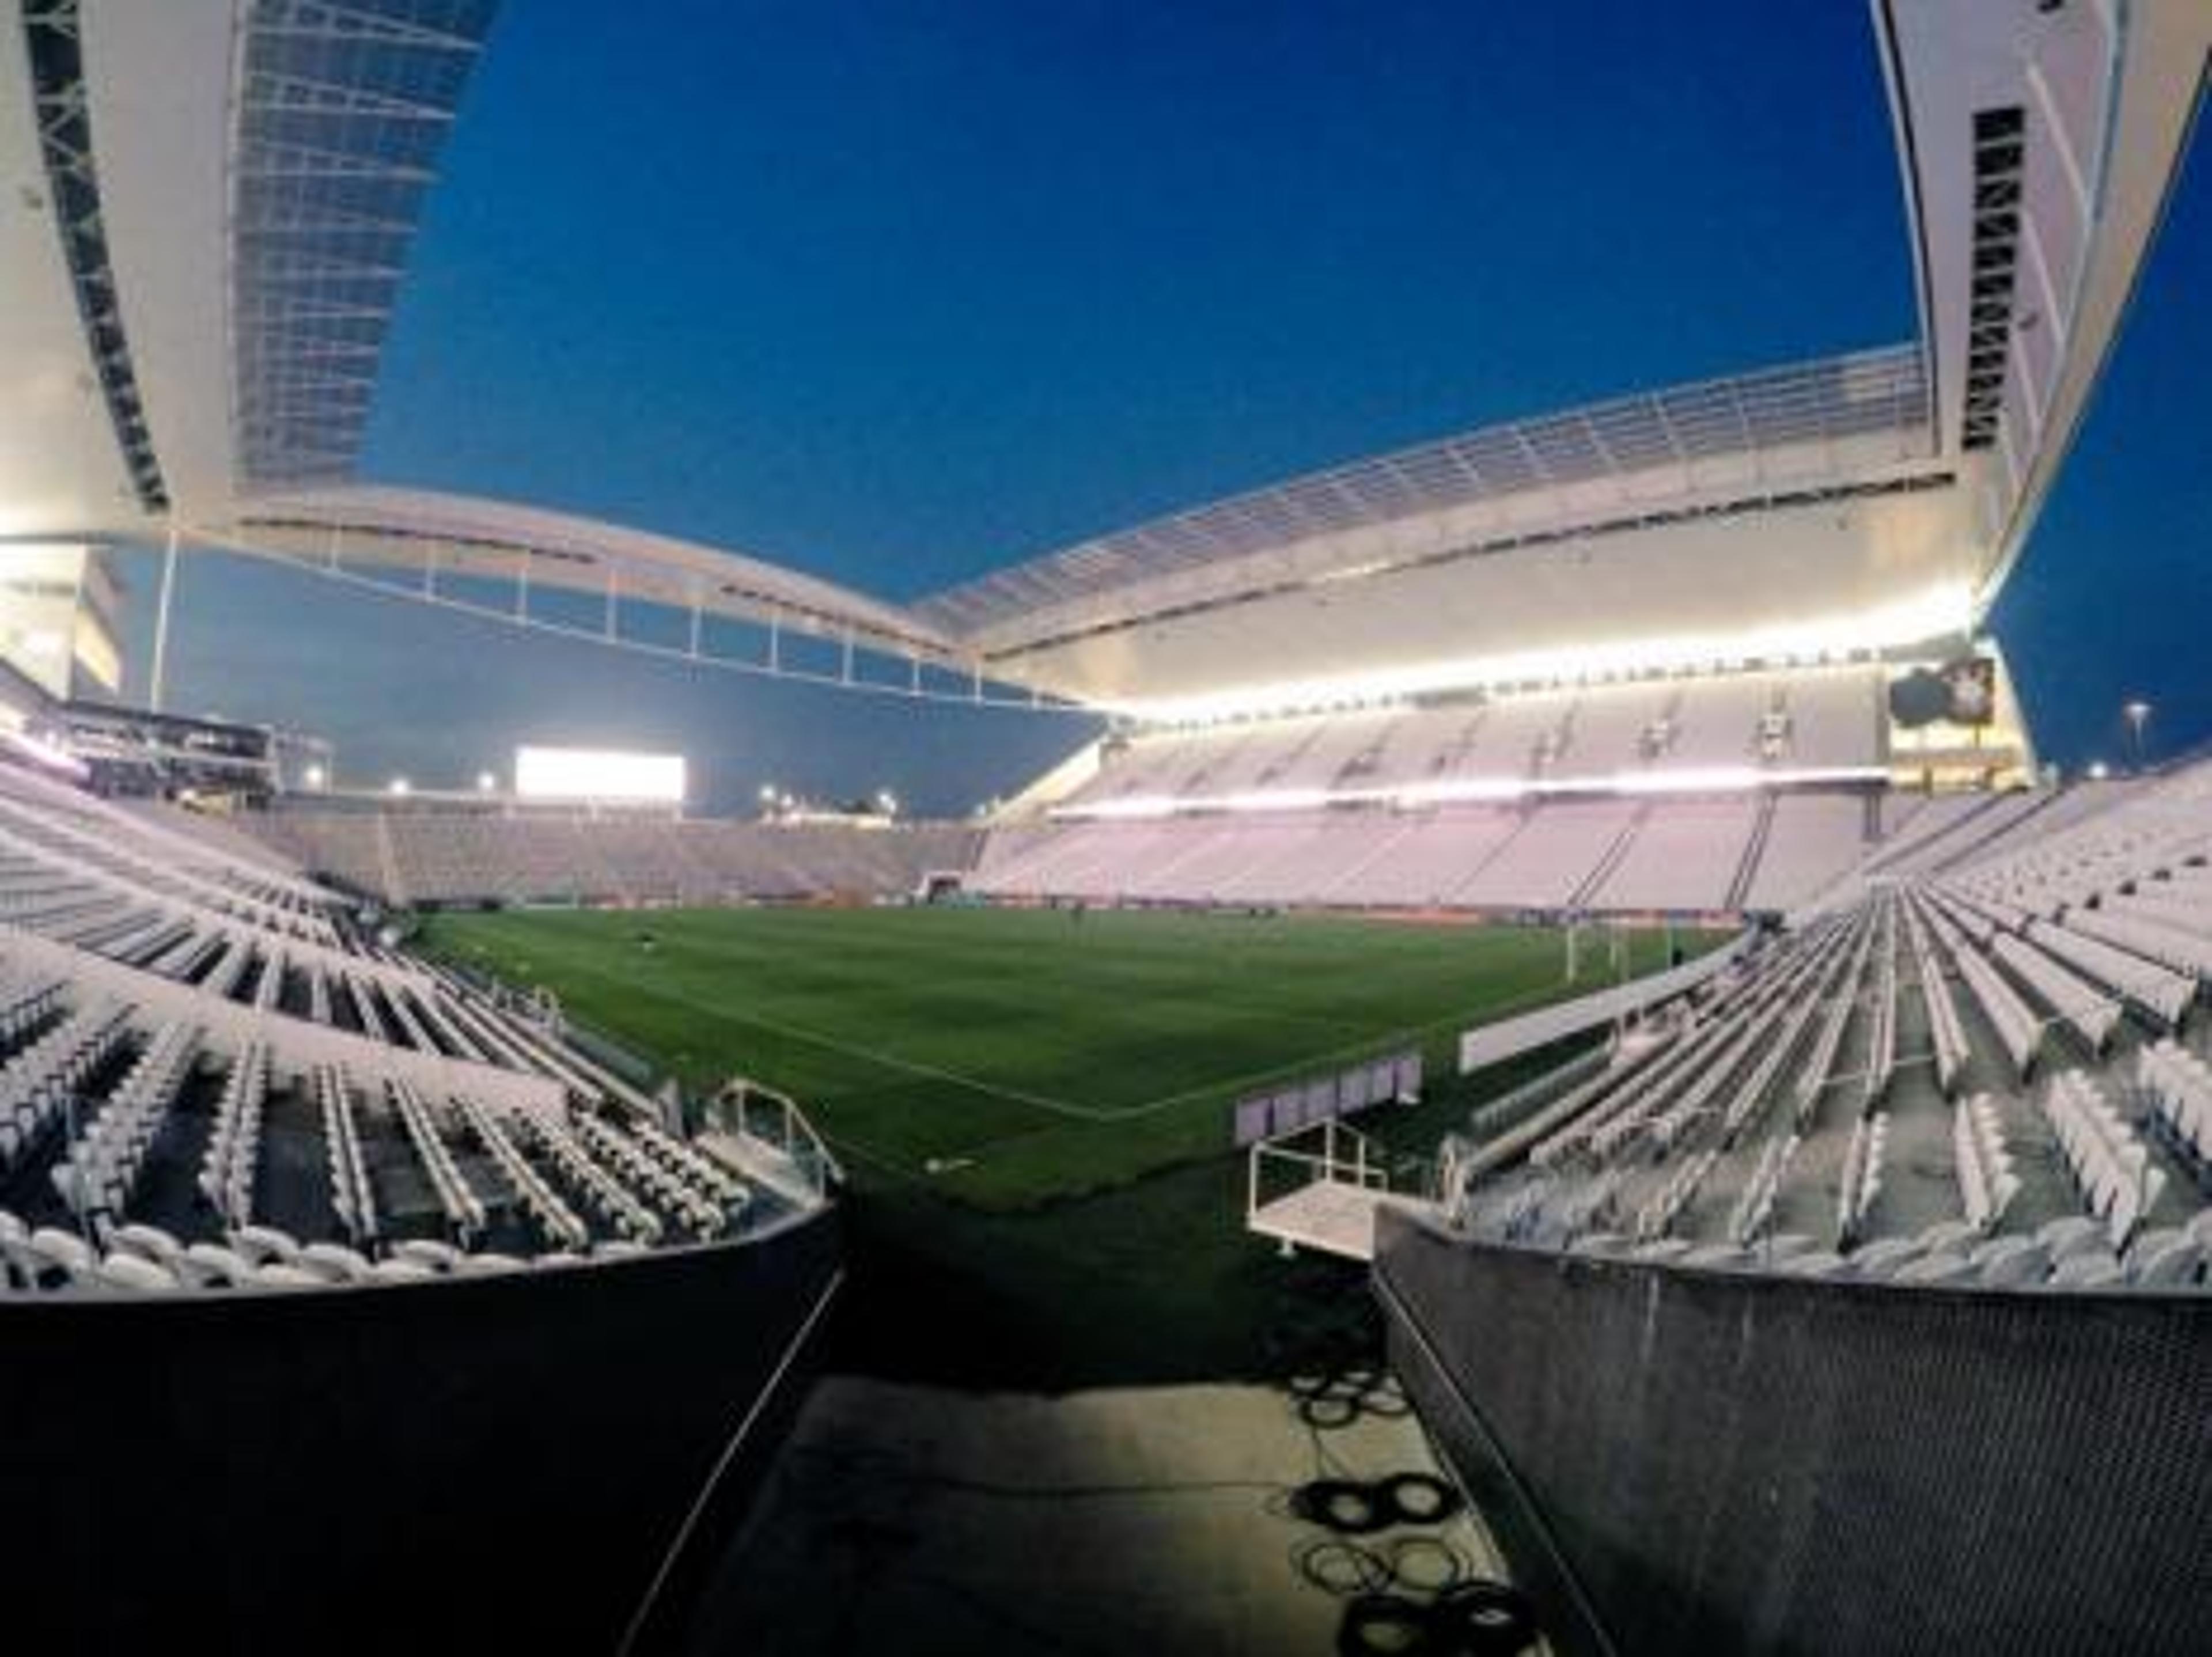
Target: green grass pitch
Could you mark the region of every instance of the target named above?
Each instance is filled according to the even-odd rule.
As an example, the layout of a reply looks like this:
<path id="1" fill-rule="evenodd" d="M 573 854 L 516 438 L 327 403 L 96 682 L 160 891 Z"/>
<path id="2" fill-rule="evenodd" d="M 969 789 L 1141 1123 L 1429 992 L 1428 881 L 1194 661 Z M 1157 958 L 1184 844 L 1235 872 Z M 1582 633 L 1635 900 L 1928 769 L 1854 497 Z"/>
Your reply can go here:
<path id="1" fill-rule="evenodd" d="M 771 908 L 642 913 L 520 912 L 438 918 L 431 944 L 516 983 L 549 985 L 571 1015 L 641 1053 L 696 1090 L 742 1073 L 793 1095 L 830 1140 L 859 1186 L 926 1180 L 944 1195 L 981 1207 L 1012 1210 L 1109 1186 L 1226 1149 L 1231 1102 L 1243 1093 L 1310 1077 L 1403 1044 L 1422 1045 L 1432 1078 L 1446 1079 L 1457 1031 L 1566 993 L 1562 937 L 1552 929 L 1158 912 Z M 1583 989 L 1619 974 L 1606 947 L 1583 950 Z M 1664 938 L 1645 932 L 1631 947 L 1636 971 L 1657 964 Z"/>
<path id="2" fill-rule="evenodd" d="M 851 1272 L 831 1361 L 841 1369 L 942 1385 L 1050 1390 L 1265 1375 L 1285 1318 L 1364 1293 L 1358 1272 L 1325 1259 L 1285 1261 L 1243 1230 L 1244 1159 L 1230 1147 L 1229 1111 L 1237 1095 L 1418 1041 L 1428 1059 L 1429 1098 L 1419 1109 L 1373 1109 L 1358 1120 L 1395 1156 L 1426 1155 L 1477 1099 L 1553 1060 L 1543 1055 L 1464 1083 L 1450 1072 L 1459 1029 L 1613 980 L 1621 968 L 1604 939 L 1586 934 L 1578 984 L 1564 982 L 1565 945 L 1555 929 L 1140 912 L 766 908 L 681 912 L 521 912 L 434 918 L 428 946 L 517 983 L 550 986 L 572 1016 L 659 1065 L 696 1093 L 741 1072 L 793 1095 L 839 1152 L 852 1187 L 843 1212 Z M 1648 972 L 1663 961 L 1664 935 L 1645 932 L 1626 944 L 1630 969 Z"/>

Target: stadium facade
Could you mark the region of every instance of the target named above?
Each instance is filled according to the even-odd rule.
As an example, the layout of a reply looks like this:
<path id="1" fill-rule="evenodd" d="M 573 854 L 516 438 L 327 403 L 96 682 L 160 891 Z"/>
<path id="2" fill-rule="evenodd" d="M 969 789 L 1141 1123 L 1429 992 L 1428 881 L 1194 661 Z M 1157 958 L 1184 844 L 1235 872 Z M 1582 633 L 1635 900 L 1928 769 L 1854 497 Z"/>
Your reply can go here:
<path id="1" fill-rule="evenodd" d="M 949 865 L 996 898 L 1789 916 L 1787 930 L 1455 1157 L 1432 1208 L 1384 1224 L 1376 1272 L 1403 1371 L 1465 1481 L 1519 1517 L 1517 1563 L 1568 1649 L 1932 1648 L 1989 1630 L 1975 1582 L 2016 1594 L 2008 1636 L 2052 1651 L 2123 1628 L 2130 1650 L 2188 1650 L 2201 1634 L 2201 1389 L 2212 1087 L 2203 1067 L 2208 837 L 2203 773 L 2060 793 L 2039 780 L 2029 718 L 1984 620 L 2027 543 L 2118 333 L 2203 94 L 2212 15 L 2192 0 L 1872 0 L 1895 128 L 1921 324 L 1910 342 L 1487 426 L 1102 536 L 908 604 L 741 554 L 539 509 L 360 482 L 354 470 L 386 331 L 439 155 L 494 18 L 492 0 L 21 0 L 0 38 L 0 655 L 9 762 L 0 769 L 0 1183 L 9 1349 L 0 1404 L 0 1467 L 58 1507 L 9 1543 L 58 1639 L 131 1649 L 182 1618 L 249 1648 L 381 1638 L 649 1640 L 716 1505 L 742 1497 L 838 1288 L 834 1166 L 789 1106 L 740 1094 L 687 1122 L 562 1040 L 556 1012 L 412 956 L 380 926 L 384 902 L 892 893 Z M 87 760 L 44 739 L 70 699 L 118 680 L 108 543 L 268 556 L 550 631 L 882 694 L 1094 708 L 1112 729 L 1029 790 L 991 829 L 846 831 L 294 800 L 261 825 L 268 841 L 86 793 Z M 2016 1506 L 1997 1575 L 1912 1575 L 1957 1469 Z M 117 1535 L 186 1533 L 212 1515 L 235 1551 L 149 1561 L 141 1594 L 100 1598 Z M 2162 1407 L 2068 1431 L 2103 1401 L 2118 1350 Z M 1497 1331 L 1582 1360 L 1571 1393 L 1509 1363 Z M 1963 1371 L 1866 1403 L 1898 1356 Z M 1793 1387 L 1826 1376 L 1821 1429 L 1791 1441 Z M 1995 1420 L 2005 1442 L 1990 1467 L 1948 1453 Z M 1900 1622 L 1840 1613 L 1903 1580 Z M 1642 1605 L 1652 1581 L 1688 1587 L 1680 1616 Z M 1836 1466 L 1865 1475 L 1843 1510 L 1821 1505 Z M 116 753 L 186 734 L 127 720 Z M 2069 1562 L 2075 1502 L 2103 1527 Z M 1990 1373 L 2049 1335 L 2032 1375 Z M 149 678 L 161 700 L 168 580 Z"/>

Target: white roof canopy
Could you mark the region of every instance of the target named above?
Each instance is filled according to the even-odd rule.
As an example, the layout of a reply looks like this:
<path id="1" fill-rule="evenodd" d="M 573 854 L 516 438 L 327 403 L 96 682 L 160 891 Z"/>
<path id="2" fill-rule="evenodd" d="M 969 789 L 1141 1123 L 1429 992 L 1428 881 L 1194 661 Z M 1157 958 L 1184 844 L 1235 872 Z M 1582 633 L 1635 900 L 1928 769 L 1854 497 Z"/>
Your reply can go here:
<path id="1" fill-rule="evenodd" d="M 419 570 L 428 582 L 510 579 L 764 622 L 1056 695 L 1121 706 L 1404 676 L 1409 663 L 1441 676 L 1545 652 L 1668 653 L 1817 622 L 1872 636 L 1921 615 L 1978 619 L 2023 543 L 2086 405 L 2174 179 L 2212 41 L 2212 8 L 2185 0 L 2112 0 L 2045 6 L 1872 0 L 1899 137 L 1923 328 L 1912 343 L 1603 402 L 1559 415 L 1505 422 L 1096 537 L 906 607 L 734 553 L 532 508 L 351 483 L 385 332 L 437 161 L 495 7 L 483 0 L 27 0 L 21 28 L 0 29 L 0 166 L 15 185 L 0 230 L 0 542 L 182 532 L 261 555 Z"/>

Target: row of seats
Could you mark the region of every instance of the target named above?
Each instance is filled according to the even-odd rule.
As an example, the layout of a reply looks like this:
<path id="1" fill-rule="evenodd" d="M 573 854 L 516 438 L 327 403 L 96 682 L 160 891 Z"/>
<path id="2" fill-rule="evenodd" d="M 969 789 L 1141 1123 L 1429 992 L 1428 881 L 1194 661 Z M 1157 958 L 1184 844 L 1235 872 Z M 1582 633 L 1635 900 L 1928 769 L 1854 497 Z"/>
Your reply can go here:
<path id="1" fill-rule="evenodd" d="M 465 1241 L 486 1230 L 487 1217 L 484 1205 L 469 1183 L 436 1128 L 417 1090 L 405 1078 L 395 1076 L 386 1077 L 386 1093 L 417 1157 L 429 1180 L 449 1225 Z"/>
<path id="2" fill-rule="evenodd" d="M 1727 1243 L 1698 1245 L 1675 1236 L 1643 1244 L 1623 1233 L 1590 1233 L 1574 1240 L 1570 1251 L 1581 1255 L 1641 1260 L 1694 1269 L 1769 1272 L 1794 1277 L 1941 1288 L 2167 1290 L 2204 1288 L 2207 1258 L 2212 1255 L 2212 1212 L 2180 1227 L 2141 1231 L 2124 1251 L 2112 1248 L 2102 1227 L 2081 1216 L 2055 1219 L 2029 1234 L 2005 1234 L 1984 1239 L 1966 1222 L 1942 1223 L 1910 1238 L 1882 1239 L 1847 1253 L 1823 1247 L 1812 1237 L 1795 1233 L 1776 1234 L 1749 1247 Z"/>
<path id="3" fill-rule="evenodd" d="M 2041 1103 L 2088 1208 L 2108 1226 L 2111 1241 L 2116 1250 L 2126 1242 L 2161 1190 L 2167 1175 L 2151 1162 L 2147 1149 L 2107 1101 L 2094 1080 L 2081 1071 L 2068 1071 L 2053 1077 L 2042 1096 Z"/>
<path id="4" fill-rule="evenodd" d="M 2212 1168 L 2212 1065 L 2169 1039 L 2139 1050 L 2136 1081 L 2179 1141 L 2188 1148 L 2202 1167 Z"/>
<path id="5" fill-rule="evenodd" d="M 1954 1107 L 1953 1143 L 1954 1162 L 1966 1219 L 1981 1233 L 1990 1233 L 1998 1225 L 2021 1187 L 2007 1146 L 1995 1101 L 1985 1092 L 1960 1102 Z"/>
<path id="6" fill-rule="evenodd" d="M 1946 931 L 1950 924 L 1938 913 L 1931 922 L 2004 1047 L 2017 1078 L 2026 1080 L 2037 1060 L 2044 1043 L 2045 1024 L 1979 949 L 1957 931 Z"/>
<path id="7" fill-rule="evenodd" d="M 1066 819 L 1041 830 L 1029 824 L 997 831 L 969 886 L 981 894 L 1009 898 L 1235 905 L 1265 903 L 1364 908 L 1583 909 L 1633 912 L 1790 908 L 1847 871 L 1863 852 L 1865 803 L 1856 795 L 1734 795 L 1656 799 L 1626 796 L 1532 799 L 1507 804 L 1402 802 L 1401 805 L 1329 810 L 1295 802 L 1284 810 Z"/>
<path id="8" fill-rule="evenodd" d="M 1636 1217 L 1633 1235 L 1640 1241 L 1652 1241 L 1664 1235 L 1689 1205 L 1719 1158 L 1718 1149 L 1711 1148 L 1690 1156 L 1668 1177 L 1658 1191 L 1644 1203 Z"/>
<path id="9" fill-rule="evenodd" d="M 12 1055 L 0 1070 L 0 1164 L 12 1168 L 34 1143 L 63 1120 L 82 1085 L 114 1054 L 127 1037 L 127 1010 L 113 1003 L 97 1003 L 81 1009 Z"/>
<path id="10" fill-rule="evenodd" d="M 581 1249 L 590 1241 L 590 1229 L 514 1144 L 496 1117 L 482 1104 L 463 1095 L 453 1101 L 464 1123 L 496 1162 L 524 1209 L 541 1235 L 556 1249 Z"/>
<path id="11" fill-rule="evenodd" d="M 2162 922 L 2120 910 L 2081 908 L 2069 912 L 2068 924 L 2071 929 L 2117 945 L 2152 962 L 2200 979 L 2212 975 L 2212 938 Z"/>
<path id="12" fill-rule="evenodd" d="M 1728 1230 L 1731 1241 L 1740 1247 L 1751 1247 L 1770 1234 L 1780 1187 L 1802 1141 L 1799 1132 L 1789 1128 L 1770 1138 L 1732 1211 Z"/>
<path id="13" fill-rule="evenodd" d="M 2007 932 L 1995 937 L 1990 948 L 1998 959 L 2029 986 L 2055 1015 L 2072 1026 L 2097 1053 L 2104 1052 L 2123 1015 L 2119 1000 L 2100 991 L 2045 954 L 2041 949 Z"/>
<path id="14" fill-rule="evenodd" d="M 216 1119 L 197 1181 L 202 1194 L 231 1227 L 245 1226 L 252 1221 L 254 1187 L 258 1167 L 263 1116 L 269 1084 L 270 1064 L 266 1046 L 258 1040 L 251 1042 L 229 1070 L 218 1104 Z"/>
<path id="15" fill-rule="evenodd" d="M 1863 667 L 1607 685 L 1497 698 L 1480 703 L 1296 717 L 1213 729 L 1149 733 L 1106 744 L 1100 770 L 1075 796 L 1078 802 L 1159 796 L 1206 799 L 1257 791 L 1378 789 L 1449 779 L 1498 779 L 1768 764 L 1827 768 L 1875 765 L 1880 761 L 1879 675 Z"/>
<path id="16" fill-rule="evenodd" d="M 1954 1096 L 1971 1053 L 1961 1017 L 1929 928 L 1921 917 L 1917 904 L 1908 895 L 1902 906 L 1909 947 L 1911 954 L 1932 1047 L 1932 1057 L 1939 1087 L 1946 1096 Z"/>
<path id="17" fill-rule="evenodd" d="M 51 1168 L 51 1181 L 72 1212 L 103 1229 L 125 1207 L 137 1184 L 143 1161 L 155 1139 L 197 1055 L 201 1033 L 176 1022 L 164 1024 L 139 1054 L 114 1090 L 97 1107 L 69 1149 Z"/>
<path id="18" fill-rule="evenodd" d="M 70 871 L 103 890 L 149 895 L 198 911 L 227 917 L 260 930 L 337 947 L 343 941 L 330 914 L 330 895 L 213 856 L 199 855 L 185 842 L 85 795 L 71 797 L 93 814 L 88 817 L 58 807 L 50 784 L 28 784 L 26 774 L 14 767 L 0 767 L 0 846 L 13 853 L 31 853 L 52 867 Z"/>
<path id="19" fill-rule="evenodd" d="M 0 1048 L 14 1050 L 45 1027 L 62 1008 L 64 986 L 59 979 L 40 978 L 12 983 L 0 979 Z"/>
<path id="20" fill-rule="evenodd" d="M 1774 1023 L 1785 1012 L 1797 1019 L 1812 1003 L 1800 992 L 1820 978 L 1846 939 L 1846 930 L 1829 923 L 1812 947 L 1792 954 L 1770 956 L 1694 1030 L 1679 1037 L 1647 1067 L 1623 1079 L 1612 1097 L 1591 1109 L 1577 1112 L 1566 1124 L 1531 1147 L 1530 1160 L 1540 1168 L 1570 1162 L 1605 1162 L 1632 1143 L 1650 1141 L 1666 1150 L 1716 1107 L 1718 1094 L 1747 1058 L 1772 1036 Z M 1754 1103 L 1759 1096 L 1747 1087 L 1737 1092 L 1724 1116 L 1730 1138 L 1747 1123 L 1747 1094 Z"/>
<path id="21" fill-rule="evenodd" d="M 135 1294 L 203 1290 L 325 1289 L 427 1282 L 440 1278 L 491 1276 L 630 1257 L 640 1252 L 635 1244 L 609 1241 L 589 1251 L 556 1251 L 526 1257 L 495 1253 L 467 1253 L 426 1239 L 401 1241 L 383 1259 L 373 1259 L 340 1244 L 301 1242 L 274 1227 L 246 1226 L 231 1234 L 228 1243 L 185 1243 L 155 1227 L 130 1224 L 111 1232 L 104 1250 L 82 1235 L 52 1227 L 27 1228 L 15 1215 L 0 1209 L 0 1289 L 21 1293 L 85 1291 Z"/>
<path id="22" fill-rule="evenodd" d="M 2166 1029 L 2179 1024 L 2196 997 L 2194 979 L 2064 925 L 2032 918 L 2025 923 L 2024 935 L 2046 952 L 2120 996 Z"/>
<path id="23" fill-rule="evenodd" d="M 1863 879 L 1615 1042 L 1598 1074 L 1562 1071 L 1557 1097 L 1474 1126 L 1483 1139 L 1451 1145 L 1452 1220 L 1474 1235 L 1511 1244 L 1711 1266 L 1932 1286 L 2203 1289 L 2212 1235 L 2212 1065 L 2202 1005 L 2212 927 L 2212 763 L 2170 780 L 2088 801 L 2065 795 L 1972 803 L 1948 816 L 1907 861 L 1927 872 Z M 2062 864 L 2039 850 L 2037 822 L 2091 849 Z"/>
<path id="24" fill-rule="evenodd" d="M 1840 1248 L 1853 1248 L 1866 1236 L 1875 1206 L 1881 1192 L 1890 1119 L 1886 1113 L 1877 1111 L 1860 1117 L 1854 1126 L 1848 1146 L 1838 1194 L 1836 1233 Z"/>
<path id="25" fill-rule="evenodd" d="M 710 1240 L 725 1233 L 729 1224 L 728 1200 L 702 1193 L 690 1170 L 648 1153 L 639 1141 L 587 1114 L 574 1120 L 576 1133 L 586 1147 L 615 1168 L 630 1186 L 642 1189 L 659 1208 L 673 1215 L 700 1241 Z"/>
<path id="26" fill-rule="evenodd" d="M 628 815 L 590 816 L 416 805 L 391 811 L 297 800 L 241 819 L 240 824 L 291 857 L 393 904 L 501 901 L 726 901 L 749 896 L 794 896 L 828 893 L 901 896 L 915 889 L 928 873 L 973 866 L 981 832 L 956 823 L 865 827 L 831 823 L 787 824 Z"/>
<path id="27" fill-rule="evenodd" d="M 342 1066 L 325 1062 L 315 1066 L 311 1084 L 321 1114 L 331 1204 L 346 1230 L 358 1243 L 373 1244 L 381 1233 L 375 1197 L 361 1145 L 351 1089 Z"/>
<path id="28" fill-rule="evenodd" d="M 520 1110 L 511 1118 L 539 1150 L 551 1160 L 563 1178 L 624 1238 L 655 1246 L 662 1241 L 665 1228 L 659 1216 L 604 1168 L 583 1148 L 568 1129 L 543 1110 Z"/>
<path id="29" fill-rule="evenodd" d="M 429 1271 L 493 1269 L 507 1246 L 568 1259 L 611 1253 L 599 1238 L 726 1237 L 797 1199 L 752 1191 L 682 1139 L 640 1120 L 647 1102 L 548 1029 L 532 1025 L 473 986 L 366 936 L 348 900 L 145 814 L 131 813 L 0 764 L 0 932 L 17 943 L 0 945 L 0 1199 L 20 1210 L 22 1257 L 6 1274 L 15 1288 L 156 1288 L 389 1281 Z M 921 833 L 844 837 L 914 850 L 938 843 Z M 311 1241 L 275 1241 L 255 1220 L 280 1217 Z M 220 1074 L 203 1110 L 191 1079 L 204 1059 Z M 532 1078 L 522 1087 L 467 1071 L 482 1065 Z M 442 1263 L 416 1257 L 431 1244 L 463 1249 Z M 451 1097 L 465 1092 L 489 1102 L 475 1118 Z M 515 1101 L 543 1099 L 524 1122 Z"/>

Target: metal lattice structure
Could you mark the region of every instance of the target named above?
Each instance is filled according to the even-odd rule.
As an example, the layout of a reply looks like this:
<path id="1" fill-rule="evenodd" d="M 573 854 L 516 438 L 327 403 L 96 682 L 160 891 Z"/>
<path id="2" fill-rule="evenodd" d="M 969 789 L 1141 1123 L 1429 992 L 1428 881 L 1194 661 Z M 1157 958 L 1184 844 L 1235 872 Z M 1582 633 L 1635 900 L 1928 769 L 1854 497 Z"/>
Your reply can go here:
<path id="1" fill-rule="evenodd" d="M 1701 462 L 1894 434 L 1899 460 L 1927 455 L 1935 447 L 1924 356 L 1917 345 L 1902 345 L 1624 398 L 1542 418 L 1507 422 L 1319 472 L 1108 535 L 984 577 L 925 600 L 918 612 L 957 637 L 973 638 L 1000 624 L 1204 566 L 1220 565 L 1326 537 L 1535 492 L 1674 469 L 1687 476 Z"/>
<path id="2" fill-rule="evenodd" d="M 79 0 L 27 0 L 21 15 L 40 143 L 65 265 L 69 271 L 89 355 L 132 493 L 142 508 L 150 513 L 167 509 L 169 490 L 153 447 L 143 402 L 125 329 L 100 198 L 84 72 L 82 31 Z"/>
<path id="3" fill-rule="evenodd" d="M 365 428 L 384 339 L 437 159 L 497 6 L 497 0 L 250 0 L 244 13 L 231 157 L 233 395 L 238 483 L 252 489 L 331 482 L 349 476 Z"/>

